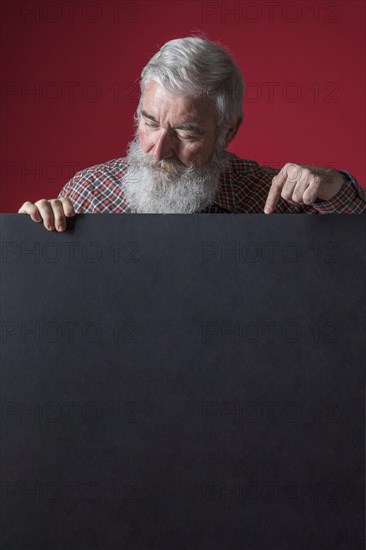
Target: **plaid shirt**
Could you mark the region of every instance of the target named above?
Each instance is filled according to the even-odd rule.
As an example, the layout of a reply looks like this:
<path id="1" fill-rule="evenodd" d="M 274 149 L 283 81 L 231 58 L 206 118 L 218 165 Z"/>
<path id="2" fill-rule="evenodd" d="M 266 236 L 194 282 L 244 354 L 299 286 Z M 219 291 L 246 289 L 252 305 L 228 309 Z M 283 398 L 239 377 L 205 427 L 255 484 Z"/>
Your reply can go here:
<path id="1" fill-rule="evenodd" d="M 128 167 L 127 158 L 117 158 L 101 164 L 96 165 L 80 171 L 65 185 L 57 197 L 69 197 L 74 207 L 76 213 L 131 213 L 125 194 L 123 179 Z M 221 174 L 219 188 L 214 201 L 201 213 L 263 213 L 265 204 L 271 185 L 272 179 L 280 170 L 260 165 L 252 160 L 242 159 L 231 153 L 227 153 L 230 157 L 229 167 Z M 330 200 L 325 201 L 318 199 L 311 205 L 293 205 L 280 198 L 276 206 L 275 213 L 305 213 L 312 214 L 345 213 L 349 214 L 366 213 L 366 190 L 346 171 L 341 171 L 347 180 L 337 194 Z"/>

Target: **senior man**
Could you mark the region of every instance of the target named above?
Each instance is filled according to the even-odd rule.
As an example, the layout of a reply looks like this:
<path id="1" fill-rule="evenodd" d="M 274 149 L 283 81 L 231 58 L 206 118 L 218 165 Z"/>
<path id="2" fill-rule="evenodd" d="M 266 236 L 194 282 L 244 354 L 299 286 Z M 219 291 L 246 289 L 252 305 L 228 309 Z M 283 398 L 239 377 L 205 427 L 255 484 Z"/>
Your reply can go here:
<path id="1" fill-rule="evenodd" d="M 241 72 L 227 51 L 221 46 L 200 37 L 189 37 L 169 41 L 155 54 L 141 73 L 141 95 L 135 118 L 135 137 L 128 147 L 127 156 L 81 170 L 64 186 L 57 198 L 24 203 L 18 212 L 30 215 L 33 221 L 43 222 L 48 230 L 64 231 L 67 217 L 80 213 L 283 213 L 366 213 L 366 192 L 347 171 L 288 163 L 280 170 L 260 165 L 255 161 L 241 158 L 225 150 L 235 136 L 243 120 L 242 108 L 244 84 Z"/>

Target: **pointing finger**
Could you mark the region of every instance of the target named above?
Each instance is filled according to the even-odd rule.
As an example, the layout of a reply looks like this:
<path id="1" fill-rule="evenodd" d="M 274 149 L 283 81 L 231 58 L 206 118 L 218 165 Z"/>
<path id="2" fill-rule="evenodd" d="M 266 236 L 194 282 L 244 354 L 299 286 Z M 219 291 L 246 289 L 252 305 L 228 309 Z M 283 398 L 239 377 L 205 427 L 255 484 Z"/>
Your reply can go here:
<path id="1" fill-rule="evenodd" d="M 281 170 L 272 180 L 271 187 L 265 203 L 264 211 L 266 214 L 270 214 L 274 211 L 280 197 L 283 186 L 288 176 Z"/>

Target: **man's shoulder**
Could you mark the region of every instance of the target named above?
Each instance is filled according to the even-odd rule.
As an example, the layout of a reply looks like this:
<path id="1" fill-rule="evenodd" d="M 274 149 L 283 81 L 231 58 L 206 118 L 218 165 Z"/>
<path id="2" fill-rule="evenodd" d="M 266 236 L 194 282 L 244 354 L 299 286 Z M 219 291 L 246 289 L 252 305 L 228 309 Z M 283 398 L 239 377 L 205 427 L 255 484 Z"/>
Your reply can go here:
<path id="1" fill-rule="evenodd" d="M 115 213 L 125 212 L 128 209 L 121 184 L 122 179 L 127 169 L 127 162 L 125 157 L 118 157 L 100 164 L 96 164 L 83 169 L 77 172 L 60 191 L 58 198 L 67 197 L 71 200 L 77 213 L 100 213 L 104 212 Z"/>
<path id="2" fill-rule="evenodd" d="M 261 165 L 256 161 L 251 159 L 239 157 L 234 152 L 228 152 L 229 160 L 229 166 L 228 170 L 234 175 L 243 176 L 260 176 L 265 173 L 272 172 L 276 172 L 279 170 L 266 165 Z"/>
<path id="3" fill-rule="evenodd" d="M 85 181 L 91 181 L 96 182 L 110 179 L 112 180 L 119 180 L 123 176 L 126 171 L 127 167 L 127 157 L 119 157 L 108 161 L 98 164 L 93 165 L 86 168 L 82 169 L 75 174 L 74 178 Z"/>
<path id="4" fill-rule="evenodd" d="M 269 166 L 262 166 L 258 162 L 251 159 L 242 158 L 231 152 L 227 152 L 228 156 L 228 165 L 221 175 L 220 187 L 215 202 L 227 210 L 234 212 L 258 212 L 263 210 L 264 205 L 271 183 L 273 176 L 279 171 Z"/>
<path id="5" fill-rule="evenodd" d="M 256 190 L 257 187 L 261 189 L 269 184 L 274 176 L 280 170 L 268 166 L 259 164 L 257 161 L 251 159 L 239 157 L 234 153 L 228 151 L 228 164 L 222 175 L 222 185 L 231 187 L 233 192 L 244 191 L 251 193 Z"/>

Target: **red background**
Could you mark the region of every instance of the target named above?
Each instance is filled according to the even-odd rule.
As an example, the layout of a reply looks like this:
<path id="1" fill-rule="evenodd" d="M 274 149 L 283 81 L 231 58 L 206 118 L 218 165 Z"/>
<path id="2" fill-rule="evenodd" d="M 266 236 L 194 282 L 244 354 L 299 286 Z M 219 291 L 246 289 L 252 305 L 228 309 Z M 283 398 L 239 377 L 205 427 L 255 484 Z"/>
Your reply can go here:
<path id="1" fill-rule="evenodd" d="M 328 165 L 348 169 L 365 187 L 365 2 L 353 0 L 333 2 L 293 1 L 151 1 L 88 0 L 69 2 L 61 0 L 23 1 L 2 0 L 0 9 L 1 37 L 1 86 L 0 90 L 1 126 L 0 174 L 1 178 L 1 212 L 15 212 L 24 201 L 55 197 L 63 185 L 80 169 L 124 155 L 127 143 L 132 137 L 132 120 L 139 94 L 139 78 L 143 66 L 164 42 L 173 38 L 187 36 L 196 31 L 203 31 L 209 39 L 219 41 L 230 49 L 242 70 L 247 87 L 244 104 L 245 120 L 229 149 L 239 155 L 277 168 L 290 161 L 306 164 Z"/>

